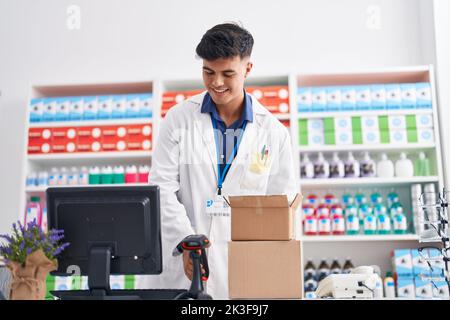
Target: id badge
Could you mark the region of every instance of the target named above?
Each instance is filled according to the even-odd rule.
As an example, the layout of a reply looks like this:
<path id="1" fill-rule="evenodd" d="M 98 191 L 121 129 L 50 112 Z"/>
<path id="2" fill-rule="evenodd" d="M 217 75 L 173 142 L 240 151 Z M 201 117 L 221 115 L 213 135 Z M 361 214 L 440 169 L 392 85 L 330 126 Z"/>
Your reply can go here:
<path id="1" fill-rule="evenodd" d="M 227 203 L 222 196 L 218 195 L 215 196 L 215 197 L 206 201 L 206 209 L 205 211 L 208 217 L 230 217 L 231 213 L 231 209 Z"/>

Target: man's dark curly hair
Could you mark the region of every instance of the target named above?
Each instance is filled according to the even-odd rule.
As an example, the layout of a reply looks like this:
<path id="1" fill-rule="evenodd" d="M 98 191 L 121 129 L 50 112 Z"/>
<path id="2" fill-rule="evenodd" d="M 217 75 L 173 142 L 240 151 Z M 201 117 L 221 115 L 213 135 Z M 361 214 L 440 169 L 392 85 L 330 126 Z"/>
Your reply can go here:
<path id="1" fill-rule="evenodd" d="M 206 60 L 213 61 L 220 58 L 230 58 L 238 56 L 242 59 L 242 58 L 251 56 L 252 49 L 254 42 L 252 35 L 245 29 L 234 23 L 223 23 L 215 26 L 207 31 L 202 38 L 196 49 L 196 52 L 199 57 Z"/>

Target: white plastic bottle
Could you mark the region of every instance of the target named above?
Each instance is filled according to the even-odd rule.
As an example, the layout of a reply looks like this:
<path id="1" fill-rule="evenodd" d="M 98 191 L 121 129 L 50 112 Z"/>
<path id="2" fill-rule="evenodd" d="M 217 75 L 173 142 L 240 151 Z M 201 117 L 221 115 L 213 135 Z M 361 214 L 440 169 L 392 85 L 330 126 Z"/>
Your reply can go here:
<path id="1" fill-rule="evenodd" d="M 349 152 L 347 161 L 345 163 L 345 177 L 348 178 L 355 178 L 360 176 L 360 166 L 358 161 L 356 161 L 352 153 L 353 152 Z"/>
<path id="2" fill-rule="evenodd" d="M 67 178 L 68 185 L 77 185 L 79 184 L 78 169 L 76 167 L 72 167 L 69 172 Z"/>
<path id="3" fill-rule="evenodd" d="M 81 185 L 88 185 L 89 183 L 89 172 L 87 167 L 83 166 L 80 170 L 79 172 L 78 179 L 78 183 Z"/>
<path id="4" fill-rule="evenodd" d="M 395 292 L 395 283 L 390 273 L 387 273 L 385 278 L 384 281 L 384 289 L 385 297 L 389 299 L 392 299 L 396 297 Z"/>
<path id="5" fill-rule="evenodd" d="M 328 161 L 326 161 L 322 153 L 320 152 L 319 152 L 317 160 L 314 163 L 314 177 L 317 178 L 328 178 L 329 176 L 329 165 Z"/>
<path id="6" fill-rule="evenodd" d="M 388 159 L 387 155 L 384 153 L 382 153 L 380 159 L 380 160 L 377 164 L 377 176 L 383 178 L 392 178 L 394 175 L 394 165 L 392 161 Z"/>
<path id="7" fill-rule="evenodd" d="M 61 167 L 59 173 L 57 180 L 57 185 L 59 185 L 64 186 L 68 184 L 68 179 L 67 168 L 63 167 Z"/>
<path id="8" fill-rule="evenodd" d="M 398 177 L 413 177 L 414 173 L 414 168 L 413 164 L 411 160 L 407 158 L 406 154 L 403 151 L 400 155 L 400 159 L 396 161 L 395 166 L 395 175 Z"/>
<path id="9" fill-rule="evenodd" d="M 334 151 L 332 160 L 330 163 L 330 178 L 343 178 L 345 175 L 345 170 L 343 161 L 339 159 L 337 152 L 335 152 Z"/>
<path id="10" fill-rule="evenodd" d="M 310 160 L 307 154 L 306 153 L 303 157 L 303 159 L 300 166 L 301 178 L 308 179 L 314 178 L 314 166 Z"/>
<path id="11" fill-rule="evenodd" d="M 48 184 L 49 186 L 53 186 L 57 185 L 58 177 L 58 169 L 54 167 L 52 169 L 51 167 L 50 176 L 49 174 Z"/>
<path id="12" fill-rule="evenodd" d="M 375 177 L 376 175 L 376 166 L 375 162 L 371 159 L 368 152 L 364 152 L 363 160 L 360 163 L 361 178 L 362 177 Z"/>

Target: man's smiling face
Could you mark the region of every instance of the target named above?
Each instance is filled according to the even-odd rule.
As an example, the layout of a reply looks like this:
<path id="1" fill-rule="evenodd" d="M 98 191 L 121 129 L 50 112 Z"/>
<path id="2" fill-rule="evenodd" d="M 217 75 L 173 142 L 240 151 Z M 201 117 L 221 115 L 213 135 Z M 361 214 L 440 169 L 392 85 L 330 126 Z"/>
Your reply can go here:
<path id="1" fill-rule="evenodd" d="M 252 67 L 252 64 L 247 57 L 242 59 L 238 56 L 230 58 L 221 58 L 213 61 L 209 61 L 203 58 L 203 78 L 204 84 L 216 105 L 226 105 L 234 101 L 243 97 L 244 81 Z"/>

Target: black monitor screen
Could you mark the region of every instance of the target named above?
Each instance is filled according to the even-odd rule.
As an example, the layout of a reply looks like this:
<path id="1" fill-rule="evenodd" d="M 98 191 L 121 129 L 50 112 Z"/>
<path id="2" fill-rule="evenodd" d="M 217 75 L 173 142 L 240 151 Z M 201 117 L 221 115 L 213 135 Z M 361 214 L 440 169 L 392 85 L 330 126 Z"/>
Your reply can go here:
<path id="1" fill-rule="evenodd" d="M 110 269 L 112 274 L 158 274 L 162 272 L 159 195 L 159 188 L 155 186 L 145 185 L 146 186 L 70 187 L 47 188 L 48 227 L 64 230 L 64 242 L 71 243 L 61 254 L 58 258 L 58 270 L 54 274 L 59 275 L 71 273 L 71 271 L 79 269 L 82 275 L 87 275 L 88 271 L 90 251 L 92 247 L 110 247 L 112 256 Z"/>

